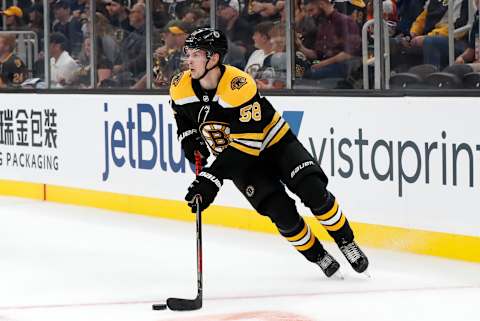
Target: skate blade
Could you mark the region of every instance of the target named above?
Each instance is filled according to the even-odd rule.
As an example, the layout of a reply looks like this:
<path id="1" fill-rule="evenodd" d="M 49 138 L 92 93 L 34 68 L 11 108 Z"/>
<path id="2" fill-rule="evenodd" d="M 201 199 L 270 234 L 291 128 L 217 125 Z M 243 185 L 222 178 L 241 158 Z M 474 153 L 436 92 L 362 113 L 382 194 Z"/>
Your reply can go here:
<path id="1" fill-rule="evenodd" d="M 367 271 L 369 270 L 365 270 L 365 271 L 361 273 L 363 275 L 369 278 L 370 280 L 372 278 L 371 274 Z"/>
<path id="2" fill-rule="evenodd" d="M 339 280 L 344 280 L 344 277 L 341 271 L 340 270 L 339 268 L 330 278 L 332 279 Z"/>

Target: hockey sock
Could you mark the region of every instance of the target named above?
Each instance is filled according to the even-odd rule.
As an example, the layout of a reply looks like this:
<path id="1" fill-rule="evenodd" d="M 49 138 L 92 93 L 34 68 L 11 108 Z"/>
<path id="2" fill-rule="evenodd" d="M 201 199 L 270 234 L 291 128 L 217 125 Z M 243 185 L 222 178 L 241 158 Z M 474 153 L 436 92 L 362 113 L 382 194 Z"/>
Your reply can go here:
<path id="1" fill-rule="evenodd" d="M 319 209 L 311 209 L 317 219 L 322 225 L 333 239 L 338 243 L 343 240 L 346 241 L 352 241 L 354 237 L 353 232 L 346 217 L 343 213 L 337 201 L 334 196 L 330 194 L 327 204 L 323 207 Z"/>
<path id="2" fill-rule="evenodd" d="M 310 227 L 305 222 L 303 218 L 299 217 L 298 223 L 293 227 L 287 230 L 283 229 L 279 229 L 280 234 L 285 237 L 296 250 L 306 257 L 309 261 L 313 262 L 317 262 L 319 255 L 324 253 L 325 251 L 322 245 L 311 231 Z"/>

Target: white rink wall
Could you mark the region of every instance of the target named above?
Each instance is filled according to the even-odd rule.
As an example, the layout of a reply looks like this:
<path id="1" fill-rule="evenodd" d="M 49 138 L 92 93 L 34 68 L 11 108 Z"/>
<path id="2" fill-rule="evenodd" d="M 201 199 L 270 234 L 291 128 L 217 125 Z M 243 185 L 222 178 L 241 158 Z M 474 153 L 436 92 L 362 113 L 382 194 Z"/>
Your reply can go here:
<path id="1" fill-rule="evenodd" d="M 325 172 L 331 179 L 330 188 L 342 202 L 344 210 L 352 221 L 480 237 L 480 219 L 478 201 L 480 194 L 480 134 L 477 129 L 479 116 L 478 97 L 369 97 L 270 97 L 271 101 L 290 123 L 304 145 L 320 162 Z M 176 128 L 167 96 L 35 94 L 2 94 L 0 108 L 0 179 L 48 184 L 172 200 L 182 200 L 186 189 L 193 177 L 193 171 L 185 161 L 176 138 Z M 215 204 L 241 208 L 251 208 L 231 184 L 226 184 Z"/>

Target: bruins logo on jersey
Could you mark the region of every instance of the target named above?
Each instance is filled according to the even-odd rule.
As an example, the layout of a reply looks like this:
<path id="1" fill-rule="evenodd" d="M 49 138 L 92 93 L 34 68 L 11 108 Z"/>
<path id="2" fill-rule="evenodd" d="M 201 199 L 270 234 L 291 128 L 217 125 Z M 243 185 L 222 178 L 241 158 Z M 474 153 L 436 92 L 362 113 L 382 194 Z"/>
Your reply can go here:
<path id="1" fill-rule="evenodd" d="M 183 74 L 183 72 L 181 72 L 179 73 L 173 77 L 172 82 L 173 86 L 177 87 L 179 83 L 181 78 L 182 78 Z"/>
<path id="2" fill-rule="evenodd" d="M 229 124 L 221 122 L 206 121 L 200 125 L 200 132 L 212 151 L 213 155 L 217 155 L 220 153 L 229 145 L 230 141 L 230 129 Z"/>
<path id="3" fill-rule="evenodd" d="M 241 76 L 236 76 L 238 77 L 234 77 L 231 82 L 231 89 L 234 90 L 236 89 L 239 90 L 247 83 L 247 79 L 246 78 Z"/>

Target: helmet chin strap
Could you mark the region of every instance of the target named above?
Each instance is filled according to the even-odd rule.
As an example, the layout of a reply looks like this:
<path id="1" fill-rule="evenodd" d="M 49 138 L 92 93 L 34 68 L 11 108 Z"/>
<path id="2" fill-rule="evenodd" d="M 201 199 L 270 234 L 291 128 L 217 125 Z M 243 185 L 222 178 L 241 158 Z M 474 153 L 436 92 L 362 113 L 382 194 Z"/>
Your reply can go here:
<path id="1" fill-rule="evenodd" d="M 212 55 L 210 54 L 209 54 L 205 64 L 204 72 L 198 79 L 199 81 L 205 77 L 208 73 L 209 72 L 218 66 L 220 61 L 211 68 L 209 69 L 208 70 L 207 66 L 210 60 Z"/>

